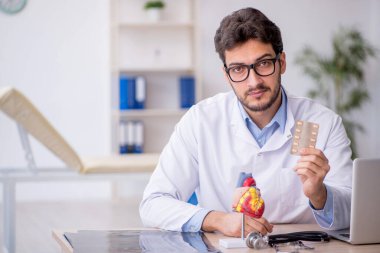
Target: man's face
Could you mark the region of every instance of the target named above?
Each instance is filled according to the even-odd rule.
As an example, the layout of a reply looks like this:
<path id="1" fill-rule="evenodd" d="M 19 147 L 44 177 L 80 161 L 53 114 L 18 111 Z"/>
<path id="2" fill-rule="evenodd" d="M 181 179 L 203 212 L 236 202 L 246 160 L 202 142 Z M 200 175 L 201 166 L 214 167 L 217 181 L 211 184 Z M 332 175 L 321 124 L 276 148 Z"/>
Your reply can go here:
<path id="1" fill-rule="evenodd" d="M 273 74 L 268 76 L 260 76 L 251 69 L 250 70 L 249 76 L 245 81 L 239 82 L 232 82 L 225 72 L 225 77 L 226 77 L 239 100 L 246 109 L 253 112 L 261 112 L 265 111 L 271 107 L 279 97 L 281 81 L 281 74 L 285 73 L 286 66 L 285 57 L 285 53 L 282 53 L 278 61 L 275 62 L 275 70 Z M 230 50 L 226 50 L 225 54 L 226 64 L 227 68 L 241 64 L 249 65 L 265 59 L 274 59 L 276 56 L 271 44 L 266 44 L 256 40 L 249 40 L 243 44 Z"/>

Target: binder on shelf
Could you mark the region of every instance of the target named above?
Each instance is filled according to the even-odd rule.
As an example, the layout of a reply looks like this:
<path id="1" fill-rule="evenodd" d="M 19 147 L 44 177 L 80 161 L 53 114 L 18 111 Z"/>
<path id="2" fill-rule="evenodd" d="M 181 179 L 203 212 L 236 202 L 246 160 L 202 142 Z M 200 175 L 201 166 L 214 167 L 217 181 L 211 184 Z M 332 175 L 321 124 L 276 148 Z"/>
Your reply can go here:
<path id="1" fill-rule="evenodd" d="M 183 108 L 190 108 L 195 102 L 195 81 L 194 77 L 190 76 L 182 76 L 179 78 L 180 92 L 180 107 Z"/>
<path id="2" fill-rule="evenodd" d="M 127 121 L 126 133 L 127 137 L 127 153 L 134 153 L 134 145 L 135 141 L 134 134 L 134 125 L 133 121 Z"/>
<path id="3" fill-rule="evenodd" d="M 143 153 L 144 137 L 144 126 L 142 122 L 143 121 L 135 121 L 134 124 L 134 138 L 135 142 L 134 149 L 134 153 Z"/>
<path id="4" fill-rule="evenodd" d="M 144 77 L 140 76 L 139 75 L 136 79 L 135 99 L 135 109 L 144 109 L 145 107 L 146 88 L 146 82 Z"/>
<path id="5" fill-rule="evenodd" d="M 128 153 L 127 142 L 127 128 L 126 121 L 120 121 L 119 130 L 119 152 L 120 154 L 124 154 Z"/>
<path id="6" fill-rule="evenodd" d="M 119 138 L 119 154 L 139 153 L 143 153 L 144 141 L 144 126 L 142 121 L 134 120 L 133 121 L 129 120 L 121 120 L 120 123 L 119 127 L 120 131 Z"/>
<path id="7" fill-rule="evenodd" d="M 120 76 L 119 85 L 119 93 L 120 107 L 119 105 L 120 110 L 131 109 L 135 108 L 134 107 L 135 87 L 135 78 L 130 76 Z"/>
<path id="8" fill-rule="evenodd" d="M 145 78 L 141 76 L 131 76 L 121 75 L 119 79 L 119 99 L 120 103 L 119 106 L 120 110 L 137 109 L 144 109 L 145 105 L 146 89 L 146 85 Z"/>

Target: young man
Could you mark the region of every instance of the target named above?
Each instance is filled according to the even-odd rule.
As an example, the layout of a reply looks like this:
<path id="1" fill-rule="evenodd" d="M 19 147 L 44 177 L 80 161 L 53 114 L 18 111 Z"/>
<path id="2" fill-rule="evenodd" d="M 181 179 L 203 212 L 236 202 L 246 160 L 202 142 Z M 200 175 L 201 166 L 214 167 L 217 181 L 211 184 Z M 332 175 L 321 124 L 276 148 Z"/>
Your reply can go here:
<path id="1" fill-rule="evenodd" d="M 241 222 L 241 214 L 232 212 L 233 196 L 236 189 L 236 183 L 241 172 L 251 173 L 255 179 L 265 202 L 265 212 L 262 218 L 246 218 L 245 234 L 256 231 L 266 234 L 271 232 L 275 223 L 317 223 L 326 229 L 341 229 L 349 226 L 352 166 L 350 144 L 340 117 L 330 110 L 309 99 L 292 96 L 285 91 L 281 83 L 281 76 L 286 71 L 286 59 L 279 28 L 257 9 L 247 8 L 236 11 L 223 19 L 215 35 L 215 47 L 224 65 L 223 74 L 233 90 L 207 99 L 192 107 L 180 121 L 161 155 L 159 163 L 146 188 L 140 208 L 140 214 L 144 225 L 179 231 L 219 231 L 228 236 L 240 236 Z M 307 148 L 301 151 L 300 157 L 290 154 L 296 120 L 301 120 L 319 124 L 319 133 L 315 148 Z M 186 202 L 195 190 L 199 203 L 196 207 Z"/>

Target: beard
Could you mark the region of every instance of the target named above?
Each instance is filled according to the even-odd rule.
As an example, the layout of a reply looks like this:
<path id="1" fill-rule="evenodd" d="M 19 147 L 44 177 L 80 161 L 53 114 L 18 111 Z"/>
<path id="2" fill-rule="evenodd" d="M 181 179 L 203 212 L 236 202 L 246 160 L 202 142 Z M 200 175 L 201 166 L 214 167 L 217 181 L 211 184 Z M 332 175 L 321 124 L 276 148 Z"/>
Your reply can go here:
<path id="1" fill-rule="evenodd" d="M 280 86 L 281 88 L 281 76 L 280 74 L 277 83 L 277 85 L 275 86 L 273 91 L 268 102 L 262 104 L 250 105 L 249 102 L 244 98 L 247 98 L 252 91 L 261 91 L 270 92 L 271 89 L 262 83 L 257 84 L 255 88 L 252 88 L 245 92 L 244 97 L 242 97 L 238 96 L 235 90 L 233 89 L 238 99 L 244 107 L 248 109 L 253 112 L 261 112 L 265 111 L 271 107 L 275 102 L 279 95 L 280 95 L 281 91 Z"/>

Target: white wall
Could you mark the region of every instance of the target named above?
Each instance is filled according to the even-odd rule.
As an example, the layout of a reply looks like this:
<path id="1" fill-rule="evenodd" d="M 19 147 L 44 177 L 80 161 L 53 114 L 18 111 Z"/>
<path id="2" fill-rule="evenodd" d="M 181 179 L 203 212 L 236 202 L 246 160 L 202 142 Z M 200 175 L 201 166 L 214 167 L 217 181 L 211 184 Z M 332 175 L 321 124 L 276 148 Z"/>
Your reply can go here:
<path id="1" fill-rule="evenodd" d="M 23 11 L 15 15 L 8 15 L 0 12 L 0 86 L 13 86 L 24 92 L 68 141 L 80 155 L 108 154 L 110 149 L 109 70 L 109 0 L 104 0 L 30 0 Z M 25 165 L 16 126 L 4 114 L 0 113 L 0 167 L 9 166 L 20 166 Z M 61 165 L 59 161 L 43 148 L 35 143 L 33 143 L 37 164 L 42 166 Z M 45 189 L 35 188 L 36 196 L 55 195 L 53 186 Z M 77 187 L 67 187 L 65 191 L 68 196 L 79 196 Z M 24 191 L 22 187 L 18 190 L 21 196 L 23 192 L 29 196 L 30 187 Z M 98 189 L 108 190 L 108 185 L 100 184 Z M 57 191 L 63 187 L 57 185 Z"/>
<path id="2" fill-rule="evenodd" d="M 13 16 L 0 13 L 0 86 L 12 85 L 20 89 L 28 96 L 81 155 L 106 154 L 110 152 L 110 122 L 109 55 L 109 1 L 103 0 L 60 1 L 56 0 L 30 0 L 22 12 Z M 300 68 L 294 65 L 295 56 L 307 43 L 322 53 L 331 53 L 330 40 L 332 35 L 340 26 L 356 25 L 370 41 L 380 49 L 380 2 L 376 0 L 322 0 L 318 1 L 306 0 L 279 1 L 215 0 L 201 1 L 200 16 L 202 78 L 204 82 L 203 93 L 205 97 L 230 89 L 224 80 L 221 71 L 221 63 L 214 49 L 213 38 L 220 21 L 224 16 L 242 7 L 252 6 L 261 10 L 281 28 L 288 62 L 287 71 L 283 78 L 283 84 L 293 94 L 304 95 L 313 84 L 311 80 L 302 75 Z M 380 54 L 378 59 L 370 62 L 366 79 L 372 99 L 356 116 L 365 126 L 366 134 L 359 137 L 360 156 L 380 156 L 380 140 L 377 128 L 380 124 L 379 113 L 375 110 L 380 107 L 380 88 L 378 84 L 380 77 Z M 7 165 L 24 165 L 19 139 L 14 123 L 0 113 L 0 167 Z M 60 163 L 41 147 L 34 143 L 38 165 L 55 165 Z M 108 186 L 104 185 L 98 189 L 106 191 Z M 48 194 L 41 190 L 41 196 Z M 79 187 L 72 187 L 76 192 Z"/>
<path id="3" fill-rule="evenodd" d="M 23 91 L 81 155 L 105 154 L 109 152 L 110 144 L 109 128 L 110 122 L 109 97 L 109 13 L 108 0 L 84 0 L 78 1 L 72 0 L 64 1 L 34 0 L 28 2 L 27 6 L 21 13 L 12 16 L 0 13 L 0 86 L 14 86 Z M 20 164 L 19 152 L 13 152 L 19 146 L 17 133 L 12 123 L 2 114 L 0 120 L 0 164 Z M 56 161 L 41 157 L 37 163 L 44 165 L 56 164 Z M 36 156 L 41 152 L 37 149 Z"/>

